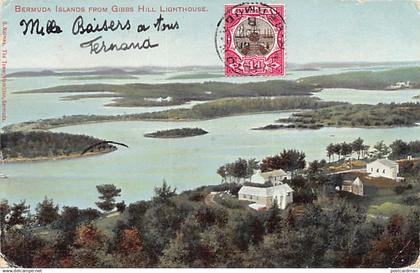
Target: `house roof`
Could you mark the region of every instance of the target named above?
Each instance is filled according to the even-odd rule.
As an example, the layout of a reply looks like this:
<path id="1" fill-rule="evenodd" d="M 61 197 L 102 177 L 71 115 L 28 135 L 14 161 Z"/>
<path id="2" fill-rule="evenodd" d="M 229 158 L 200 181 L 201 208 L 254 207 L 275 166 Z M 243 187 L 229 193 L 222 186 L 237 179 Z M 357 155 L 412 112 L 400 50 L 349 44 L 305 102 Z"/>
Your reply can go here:
<path id="1" fill-rule="evenodd" d="M 262 174 L 260 175 L 266 179 L 270 178 L 268 177 L 272 177 L 287 176 L 288 175 L 284 170 L 280 169 L 276 170 L 260 173 Z"/>
<path id="2" fill-rule="evenodd" d="M 244 194 L 258 196 L 267 197 L 277 195 L 287 195 L 287 193 L 292 192 L 293 192 L 293 189 L 287 184 L 283 184 L 275 186 L 266 188 L 255 187 L 249 186 L 244 186 L 240 189 L 238 193 L 240 194 Z"/>
<path id="3" fill-rule="evenodd" d="M 261 171 L 259 169 L 251 178 L 251 182 L 256 183 L 263 184 L 265 183 L 265 179 L 262 175 Z"/>
<path id="4" fill-rule="evenodd" d="M 254 187 L 250 186 L 242 186 L 238 193 L 241 194 L 253 195 L 258 196 L 268 196 L 267 193 L 267 188 Z"/>
<path id="5" fill-rule="evenodd" d="M 363 183 L 362 179 L 358 176 L 353 179 L 349 179 L 343 180 L 343 185 L 362 185 Z"/>
<path id="6" fill-rule="evenodd" d="M 391 160 L 385 159 L 378 159 L 370 163 L 371 164 L 377 162 L 383 165 L 391 168 L 399 166 L 397 165 L 399 164 Z"/>
<path id="7" fill-rule="evenodd" d="M 353 182 L 354 185 L 363 185 L 363 182 L 358 176 Z"/>

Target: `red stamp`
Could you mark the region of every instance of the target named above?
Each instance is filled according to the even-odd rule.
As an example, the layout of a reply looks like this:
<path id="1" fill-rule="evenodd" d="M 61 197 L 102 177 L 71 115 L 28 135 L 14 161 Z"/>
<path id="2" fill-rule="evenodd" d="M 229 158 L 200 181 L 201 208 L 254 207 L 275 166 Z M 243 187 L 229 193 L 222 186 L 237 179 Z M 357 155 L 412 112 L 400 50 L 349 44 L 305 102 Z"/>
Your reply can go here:
<path id="1" fill-rule="evenodd" d="M 285 76 L 284 45 L 284 5 L 278 4 L 268 5 L 260 3 L 257 4 L 225 5 L 225 15 L 224 19 L 225 25 L 225 48 L 224 52 L 225 76 Z"/>

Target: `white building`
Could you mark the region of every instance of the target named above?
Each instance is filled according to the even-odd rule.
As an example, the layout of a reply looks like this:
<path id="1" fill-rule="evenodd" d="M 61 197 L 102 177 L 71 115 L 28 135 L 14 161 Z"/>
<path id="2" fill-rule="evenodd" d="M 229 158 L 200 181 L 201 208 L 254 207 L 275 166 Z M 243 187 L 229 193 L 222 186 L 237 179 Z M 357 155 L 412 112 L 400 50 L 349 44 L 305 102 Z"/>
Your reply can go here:
<path id="1" fill-rule="evenodd" d="M 394 90 L 402 89 L 406 88 L 410 88 L 410 81 L 405 81 L 407 82 L 397 82 L 393 85 L 388 86 L 387 89 Z"/>
<path id="2" fill-rule="evenodd" d="M 239 200 L 244 200 L 254 202 L 254 204 L 251 204 L 250 207 L 255 209 L 270 208 L 276 201 L 280 209 L 286 209 L 287 205 L 293 203 L 293 191 L 288 184 L 281 184 L 274 186 L 265 188 L 261 187 L 243 186 L 238 193 Z"/>
<path id="3" fill-rule="evenodd" d="M 342 191 L 346 191 L 352 193 L 356 195 L 363 196 L 364 194 L 364 185 L 362 181 L 359 177 L 357 177 L 353 180 L 344 180 L 341 189 Z"/>
<path id="4" fill-rule="evenodd" d="M 397 180 L 399 171 L 399 167 L 398 163 L 395 162 L 387 159 L 378 159 L 366 165 L 366 170 L 369 174 L 369 176 L 374 177 L 383 177 L 395 180 Z"/>
<path id="5" fill-rule="evenodd" d="M 160 103 L 164 102 L 168 103 L 174 100 L 173 99 L 173 98 L 169 96 L 165 98 L 160 97 L 158 98 L 144 98 L 144 101 L 156 102 Z"/>
<path id="6" fill-rule="evenodd" d="M 262 176 L 266 182 L 270 182 L 274 185 L 278 185 L 283 183 L 284 180 L 291 180 L 291 173 L 289 172 L 285 172 L 284 170 L 280 169 L 276 170 L 270 171 L 269 172 L 265 172 L 261 173 Z"/>
<path id="7" fill-rule="evenodd" d="M 290 181 L 291 177 L 291 174 L 281 169 L 277 170 L 275 170 L 267 172 L 261 172 L 259 169 L 251 178 L 251 182 L 255 183 L 262 184 L 270 182 L 274 185 L 277 185 L 282 184 L 285 179 Z"/>

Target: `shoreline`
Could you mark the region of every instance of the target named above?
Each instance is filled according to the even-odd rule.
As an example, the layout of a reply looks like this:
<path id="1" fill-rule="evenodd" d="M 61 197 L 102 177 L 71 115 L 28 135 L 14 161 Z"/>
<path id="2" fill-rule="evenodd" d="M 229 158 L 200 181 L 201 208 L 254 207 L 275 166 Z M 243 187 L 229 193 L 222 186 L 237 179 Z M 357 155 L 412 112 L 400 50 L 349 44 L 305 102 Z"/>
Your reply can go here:
<path id="1" fill-rule="evenodd" d="M 241 116 L 254 115 L 282 113 L 293 112 L 306 112 L 314 109 L 286 109 L 288 110 L 266 111 L 253 112 L 234 114 L 225 116 L 221 116 L 209 118 L 195 119 L 173 119 L 175 118 L 167 119 L 150 119 L 144 118 L 134 119 L 124 118 L 118 119 L 118 118 L 106 120 L 95 120 L 79 122 L 76 123 L 62 124 L 56 126 L 52 126 L 45 129 L 37 128 L 33 128 L 32 124 L 27 126 L 30 127 L 22 130 L 8 130 L 4 132 L 14 132 L 21 131 L 25 132 L 36 131 L 47 131 L 68 127 L 90 124 L 97 124 L 113 122 L 155 122 L 195 122 L 208 121 L 223 118 L 236 117 Z M 416 127 L 420 125 L 416 124 L 410 126 L 344 126 L 324 126 L 317 129 L 328 128 L 350 128 L 373 129 L 390 129 L 395 128 Z M 259 130 L 264 131 L 284 129 L 308 129 L 310 128 L 289 128 L 267 129 L 261 129 L 262 127 L 257 128 L 250 128 L 253 130 Z M 34 126 L 40 125 L 35 122 L 33 122 Z M 119 117 L 117 116 L 110 116 L 113 117 Z M 13 125 L 7 125 L 12 127 Z M 310 129 L 312 130 L 318 130 L 316 129 Z"/>
<path id="2" fill-rule="evenodd" d="M 86 157 L 93 157 L 98 156 L 116 151 L 118 149 L 114 149 L 112 150 L 100 152 L 93 152 L 87 153 L 83 155 L 77 154 L 73 154 L 66 156 L 66 155 L 51 157 L 45 157 L 27 158 L 23 158 L 5 159 L 1 161 L 0 162 L 2 164 L 16 164 L 45 162 L 46 161 L 70 160 L 83 158 Z"/>
<path id="3" fill-rule="evenodd" d="M 276 113 L 299 112 L 308 111 L 313 109 L 287 109 L 289 110 L 266 111 L 252 112 L 236 114 L 231 115 L 214 117 L 210 118 L 196 119 L 173 119 L 175 118 L 167 119 L 124 119 L 125 118 L 118 119 L 100 120 L 96 120 L 81 122 L 52 126 L 45 129 L 36 128 L 32 128 L 21 130 L 7 130 L 7 132 L 12 132 L 21 131 L 25 132 L 30 131 L 47 131 L 65 127 L 68 127 L 89 124 L 96 124 L 112 122 L 130 122 L 134 121 L 155 122 L 188 122 L 203 121 L 207 121 L 221 118 L 225 118 L 239 116 L 255 115 Z M 36 120 L 33 126 L 39 125 Z M 12 124 L 7 126 L 13 126 L 18 124 Z M 28 127 L 32 127 L 32 125 L 28 125 Z M 25 121 L 20 124 L 26 123 Z M 117 117 L 116 115 L 111 117 Z"/>

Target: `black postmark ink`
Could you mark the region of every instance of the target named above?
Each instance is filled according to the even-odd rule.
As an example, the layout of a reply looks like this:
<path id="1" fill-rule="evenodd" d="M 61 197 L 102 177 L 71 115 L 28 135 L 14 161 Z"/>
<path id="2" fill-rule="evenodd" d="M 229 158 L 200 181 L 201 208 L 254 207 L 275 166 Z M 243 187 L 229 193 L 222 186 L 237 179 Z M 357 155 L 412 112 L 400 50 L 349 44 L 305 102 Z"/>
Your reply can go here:
<path id="1" fill-rule="evenodd" d="M 81 155 L 83 155 L 90 151 L 92 151 L 96 148 L 98 150 L 104 149 L 115 148 L 116 150 L 116 147 L 114 145 L 124 146 L 123 147 L 129 148 L 129 146 L 123 143 L 112 141 L 108 141 L 104 140 L 106 141 L 101 141 L 93 144 L 88 147 L 82 151 Z"/>
<path id="2" fill-rule="evenodd" d="M 237 13 L 231 13 L 231 11 L 239 7 L 250 5 L 261 5 L 267 9 L 259 9 L 252 7 L 246 8 L 245 12 L 253 10 L 252 11 L 260 13 L 260 15 L 264 15 L 282 19 L 280 20 L 282 21 L 273 26 L 282 30 L 284 29 L 285 21 L 282 15 L 278 12 L 276 8 L 270 6 L 270 5 L 260 2 L 242 2 L 231 7 L 227 10 L 225 10 L 224 14 L 217 23 L 214 38 L 216 52 L 219 58 L 224 65 L 229 64 L 235 64 L 235 59 L 229 57 L 225 59 L 223 55 L 222 55 L 225 50 L 225 39 L 224 41 L 225 31 L 224 22 L 229 20 L 233 20 L 232 16 L 241 17 L 244 13 L 239 9 Z M 246 64 L 242 68 L 238 64 L 237 68 L 233 70 L 236 74 L 241 75 L 243 74 L 244 70 L 243 68 L 247 68 Z M 284 42 L 282 41 L 279 48 L 284 49 Z M 267 14 L 265 10 L 268 9 L 272 13 Z M 230 16 L 226 15 L 230 14 Z"/>

